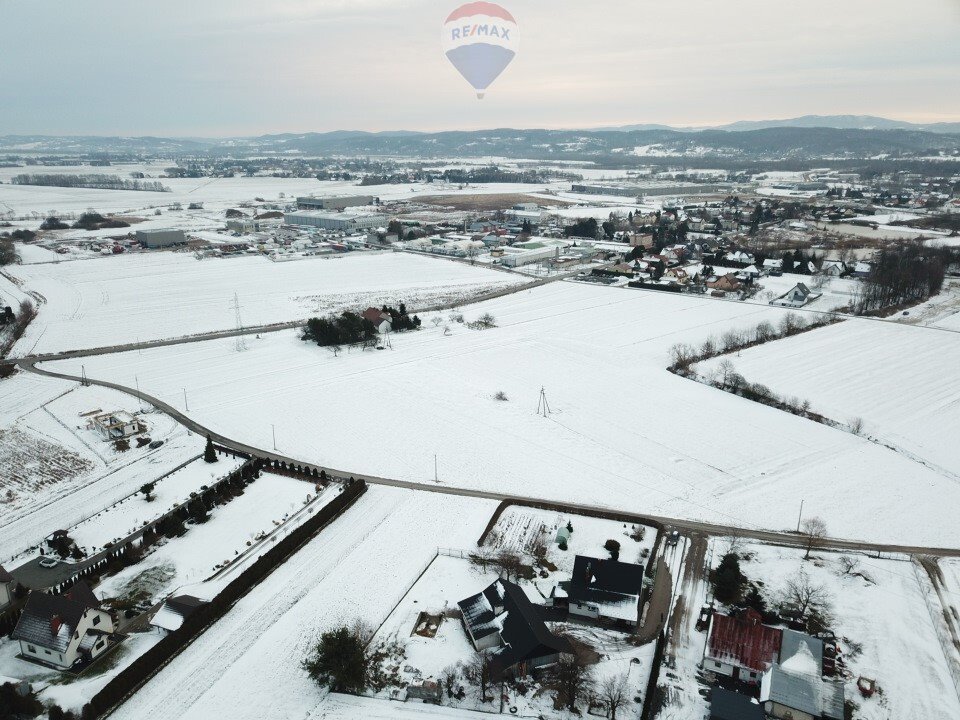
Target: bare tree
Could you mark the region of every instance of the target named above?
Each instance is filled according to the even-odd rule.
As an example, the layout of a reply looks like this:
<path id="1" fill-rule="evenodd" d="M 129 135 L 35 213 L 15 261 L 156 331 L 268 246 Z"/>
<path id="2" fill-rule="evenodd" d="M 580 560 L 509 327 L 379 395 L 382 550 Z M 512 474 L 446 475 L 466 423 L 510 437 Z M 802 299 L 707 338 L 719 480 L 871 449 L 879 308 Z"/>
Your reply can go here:
<path id="1" fill-rule="evenodd" d="M 577 701 L 589 691 L 592 686 L 592 673 L 580 657 L 574 655 L 562 654 L 555 668 L 556 687 L 558 694 L 558 699 L 571 710 L 575 709 Z"/>
<path id="2" fill-rule="evenodd" d="M 470 682 L 478 687 L 483 702 L 487 702 L 487 690 L 491 683 L 492 678 L 491 665 L 491 656 L 483 652 L 479 652 L 470 659 L 464 670 L 465 678 Z"/>
<path id="3" fill-rule="evenodd" d="M 837 561 L 843 575 L 854 575 L 859 573 L 860 559 L 855 556 L 841 555 Z"/>
<path id="4" fill-rule="evenodd" d="M 850 420 L 849 425 L 850 431 L 856 435 L 860 435 L 863 430 L 863 419 L 860 417 L 855 417 Z"/>
<path id="5" fill-rule="evenodd" d="M 718 364 L 718 374 L 722 387 L 726 388 L 729 384 L 731 378 L 735 373 L 735 366 L 729 359 L 725 359 Z"/>
<path id="6" fill-rule="evenodd" d="M 338 345 L 331 345 L 333 346 L 328 346 L 328 350 L 332 353 L 335 358 L 338 357 L 339 353 L 340 353 L 342 348 Z"/>
<path id="7" fill-rule="evenodd" d="M 447 666 L 442 672 L 440 678 L 442 684 L 446 690 L 448 697 L 454 697 L 454 688 L 459 677 L 460 673 L 460 663 Z"/>
<path id="8" fill-rule="evenodd" d="M 829 600 L 829 595 L 824 585 L 813 582 L 805 570 L 801 569 L 799 573 L 787 580 L 784 592 L 785 601 L 796 608 L 799 613 L 804 616 L 812 609 L 825 608 Z"/>
<path id="9" fill-rule="evenodd" d="M 825 522 L 819 517 L 810 517 L 803 521 L 802 526 L 802 531 L 806 538 L 806 548 L 805 559 L 809 559 L 810 553 L 813 547 L 826 537 L 827 533 L 827 527 Z"/>
<path id="10" fill-rule="evenodd" d="M 627 706 L 629 699 L 629 688 L 628 679 L 626 674 L 615 676 L 611 676 L 605 679 L 601 685 L 599 691 L 599 695 L 605 702 L 610 713 L 610 720 L 616 720 L 618 710 Z"/>
<path id="11" fill-rule="evenodd" d="M 439 316 L 436 316 L 432 318 L 431 322 L 433 323 L 434 327 L 438 327 L 443 321 L 443 318 Z"/>

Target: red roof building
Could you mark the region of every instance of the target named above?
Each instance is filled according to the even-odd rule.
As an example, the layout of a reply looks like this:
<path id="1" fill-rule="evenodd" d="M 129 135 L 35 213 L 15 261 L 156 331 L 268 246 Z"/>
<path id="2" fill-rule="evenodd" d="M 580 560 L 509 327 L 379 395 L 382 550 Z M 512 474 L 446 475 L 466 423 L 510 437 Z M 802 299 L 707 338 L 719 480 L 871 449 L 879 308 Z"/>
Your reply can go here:
<path id="1" fill-rule="evenodd" d="M 763 625 L 761 615 L 751 608 L 732 616 L 717 613 L 713 614 L 709 637 L 705 649 L 703 666 L 705 670 L 724 675 L 746 682 L 758 682 L 764 670 L 778 660 L 782 639 L 782 630 Z"/>

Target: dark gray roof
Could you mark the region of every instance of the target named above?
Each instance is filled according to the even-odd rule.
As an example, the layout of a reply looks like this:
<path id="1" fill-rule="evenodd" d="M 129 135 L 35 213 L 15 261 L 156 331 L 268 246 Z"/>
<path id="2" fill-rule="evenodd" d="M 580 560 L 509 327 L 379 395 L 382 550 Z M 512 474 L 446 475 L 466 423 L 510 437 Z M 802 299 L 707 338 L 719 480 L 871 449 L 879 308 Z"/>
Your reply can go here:
<path id="1" fill-rule="evenodd" d="M 182 617 L 185 618 L 206 602 L 194 596 L 188 595 L 180 595 L 169 598 L 165 601 L 165 606 Z"/>
<path id="2" fill-rule="evenodd" d="M 601 559 L 584 556 L 576 556 L 571 579 L 559 584 L 571 600 L 607 605 L 615 605 L 627 603 L 637 606 L 643 583 L 644 568 L 639 565 L 606 559 Z"/>
<path id="3" fill-rule="evenodd" d="M 21 640 L 59 652 L 65 651 L 85 611 L 89 608 L 97 608 L 99 603 L 87 584 L 81 581 L 76 584 L 66 593 L 60 596 L 51 595 L 40 591 L 31 591 L 20 618 L 11 636 L 12 639 Z"/>
<path id="4" fill-rule="evenodd" d="M 717 687 L 712 690 L 712 695 L 710 711 L 710 720 L 765 720 L 765 714 L 761 706 L 751 701 L 750 697 Z"/>
<path id="5" fill-rule="evenodd" d="M 822 676 L 823 672 L 822 660 L 823 656 L 823 642 L 819 639 L 804 633 L 784 628 L 782 636 L 779 658 L 779 664 L 784 665 L 801 651 L 801 646 L 806 645 L 817 665 L 817 674 Z"/>
<path id="6" fill-rule="evenodd" d="M 764 675 L 761 684 L 761 702 L 772 701 L 789 708 L 809 714 L 815 717 L 821 717 L 833 720 L 841 720 L 844 716 L 844 690 L 842 684 L 823 680 L 817 676 L 786 671 L 776 664 Z"/>
<path id="7" fill-rule="evenodd" d="M 1 564 L 0 566 L 0 583 L 6 583 L 13 582 L 14 578 Z"/>
<path id="8" fill-rule="evenodd" d="M 498 617 L 504 610 L 504 597 L 503 580 L 498 580 L 479 593 L 463 600 L 458 603 L 465 623 L 467 624 L 474 639 L 479 640 L 499 631 L 501 626 Z"/>

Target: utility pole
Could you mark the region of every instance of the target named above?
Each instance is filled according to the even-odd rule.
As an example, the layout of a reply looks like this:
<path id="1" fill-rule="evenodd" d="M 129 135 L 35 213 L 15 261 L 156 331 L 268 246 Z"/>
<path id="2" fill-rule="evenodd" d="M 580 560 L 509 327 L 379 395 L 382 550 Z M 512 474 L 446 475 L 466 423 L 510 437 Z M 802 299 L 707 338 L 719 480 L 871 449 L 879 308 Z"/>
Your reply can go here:
<path id="1" fill-rule="evenodd" d="M 435 475 L 435 482 L 439 483 L 438 476 L 438 461 L 437 454 L 434 455 Z"/>
<path id="2" fill-rule="evenodd" d="M 798 517 L 797 530 L 798 534 L 800 532 L 802 515 L 804 501 L 805 500 L 801 499 L 800 511 Z"/>
<path id="3" fill-rule="evenodd" d="M 275 429 L 275 425 L 271 424 L 272 433 L 273 439 L 273 448 L 276 452 L 277 448 L 276 443 Z"/>
<path id="4" fill-rule="evenodd" d="M 135 375 L 135 381 L 137 393 L 138 401 L 138 405 L 141 412 L 143 412 L 142 401 L 142 396 L 139 388 L 139 384 L 137 375 Z"/>
<path id="5" fill-rule="evenodd" d="M 187 397 L 187 392 L 185 388 L 183 388 L 184 399 L 185 403 L 185 409 L 188 413 L 189 411 L 189 407 Z"/>
<path id="6" fill-rule="evenodd" d="M 232 305 L 235 311 L 235 315 L 236 329 L 238 333 L 236 337 L 235 348 L 238 352 L 246 350 L 246 345 L 244 337 L 242 334 L 243 327 L 240 310 L 240 306 L 237 293 L 235 291 Z"/>

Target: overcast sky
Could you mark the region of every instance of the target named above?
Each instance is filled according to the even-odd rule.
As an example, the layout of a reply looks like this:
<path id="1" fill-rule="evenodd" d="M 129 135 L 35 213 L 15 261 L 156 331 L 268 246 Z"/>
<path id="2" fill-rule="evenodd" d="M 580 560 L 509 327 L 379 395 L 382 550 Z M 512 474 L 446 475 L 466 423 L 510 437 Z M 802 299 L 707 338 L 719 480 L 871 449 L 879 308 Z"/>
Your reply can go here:
<path id="1" fill-rule="evenodd" d="M 352 129 L 465 129 L 499 127 L 585 127 L 639 123 L 702 125 L 813 114 L 869 114 L 919 122 L 960 121 L 960 0 L 805 0 L 799 3 L 757 0 L 501 0 L 518 22 L 521 41 L 518 55 L 481 102 L 441 52 L 439 28 L 458 0 L 0 0 L 0 133 L 217 136 Z"/>

